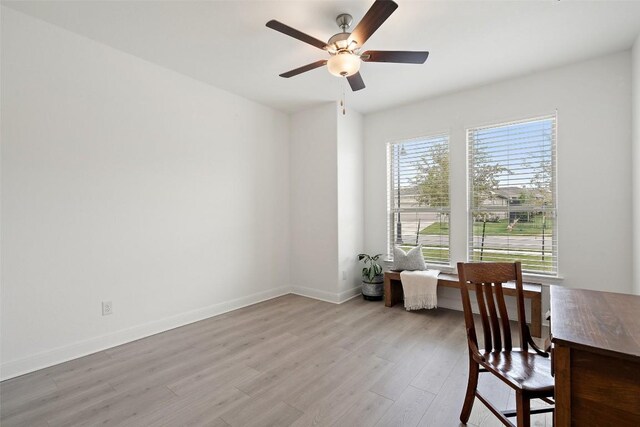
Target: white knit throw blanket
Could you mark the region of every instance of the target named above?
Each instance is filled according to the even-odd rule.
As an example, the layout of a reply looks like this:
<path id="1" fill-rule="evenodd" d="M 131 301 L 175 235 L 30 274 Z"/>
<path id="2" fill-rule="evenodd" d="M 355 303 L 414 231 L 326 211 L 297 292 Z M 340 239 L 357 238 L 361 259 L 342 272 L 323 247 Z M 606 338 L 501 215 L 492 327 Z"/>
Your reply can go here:
<path id="1" fill-rule="evenodd" d="M 437 308 L 437 286 L 439 270 L 427 270 L 425 271 L 402 271 L 400 274 L 404 295 L 404 304 L 407 311 L 413 310 Z"/>

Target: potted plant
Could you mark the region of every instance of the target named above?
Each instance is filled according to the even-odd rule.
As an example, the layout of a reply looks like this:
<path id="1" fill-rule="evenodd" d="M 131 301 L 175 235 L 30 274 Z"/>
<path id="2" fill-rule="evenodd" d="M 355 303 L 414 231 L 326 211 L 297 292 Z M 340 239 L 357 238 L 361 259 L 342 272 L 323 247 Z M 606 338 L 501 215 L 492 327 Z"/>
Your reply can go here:
<path id="1" fill-rule="evenodd" d="M 358 255 L 358 260 L 364 262 L 366 266 L 362 270 L 362 290 L 363 298 L 367 300 L 381 300 L 383 296 L 383 283 L 382 266 L 377 261 L 382 254 L 378 254 L 374 256 L 362 253 Z"/>

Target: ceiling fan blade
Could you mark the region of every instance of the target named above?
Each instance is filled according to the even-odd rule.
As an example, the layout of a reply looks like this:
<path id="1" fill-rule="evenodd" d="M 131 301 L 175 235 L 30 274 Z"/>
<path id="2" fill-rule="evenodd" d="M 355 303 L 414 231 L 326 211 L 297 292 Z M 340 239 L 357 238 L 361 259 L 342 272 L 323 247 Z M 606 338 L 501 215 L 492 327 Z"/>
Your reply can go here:
<path id="1" fill-rule="evenodd" d="M 367 62 L 381 62 L 400 63 L 423 64 L 426 60 L 428 58 L 429 52 L 425 51 L 382 51 L 370 50 L 363 53 L 361 56 L 362 61 Z"/>
<path id="2" fill-rule="evenodd" d="M 315 62 L 314 62 L 287 72 L 280 74 L 280 77 L 289 78 L 297 75 L 314 69 L 323 66 L 327 63 L 327 60 L 320 60 Z"/>
<path id="3" fill-rule="evenodd" d="M 361 47 L 370 37 L 386 20 L 397 8 L 398 6 L 394 1 L 388 0 L 376 0 L 359 23 L 357 25 L 349 37 L 349 42 L 355 41 Z"/>
<path id="4" fill-rule="evenodd" d="M 268 27 L 284 34 L 292 37 L 316 47 L 324 50 L 326 47 L 326 43 L 309 35 L 305 34 L 276 20 L 271 20 L 265 25 Z"/>
<path id="5" fill-rule="evenodd" d="M 364 87 L 366 87 L 362 78 L 361 74 L 359 72 L 347 77 L 347 79 L 353 92 L 366 88 Z"/>

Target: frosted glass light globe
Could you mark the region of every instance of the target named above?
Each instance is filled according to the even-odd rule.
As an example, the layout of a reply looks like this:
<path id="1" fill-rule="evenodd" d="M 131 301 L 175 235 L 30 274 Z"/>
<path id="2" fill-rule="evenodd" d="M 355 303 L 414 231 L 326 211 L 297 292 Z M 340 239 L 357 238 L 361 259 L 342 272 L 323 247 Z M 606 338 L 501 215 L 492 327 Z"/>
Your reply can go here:
<path id="1" fill-rule="evenodd" d="M 358 72 L 361 64 L 360 57 L 349 52 L 340 52 L 328 59 L 327 65 L 329 72 L 334 75 L 340 77 L 345 77 L 350 76 Z"/>

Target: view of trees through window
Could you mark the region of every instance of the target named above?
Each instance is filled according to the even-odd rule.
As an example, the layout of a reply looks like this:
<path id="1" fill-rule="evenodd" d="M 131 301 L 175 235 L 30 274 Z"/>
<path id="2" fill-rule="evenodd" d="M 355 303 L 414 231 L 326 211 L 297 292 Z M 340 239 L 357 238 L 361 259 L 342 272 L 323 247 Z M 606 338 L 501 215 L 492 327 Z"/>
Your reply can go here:
<path id="1" fill-rule="evenodd" d="M 389 169 L 389 252 L 395 245 L 407 250 L 419 244 L 423 245 L 423 254 L 427 262 L 439 264 L 448 264 L 450 260 L 449 253 L 449 219 L 450 213 L 449 190 L 449 144 L 447 135 L 442 135 L 389 145 L 388 159 Z"/>
<path id="2" fill-rule="evenodd" d="M 469 259 L 473 261 L 507 261 L 520 260 L 523 265 L 523 271 L 546 274 L 557 273 L 557 248 L 555 232 L 556 203 L 555 198 L 555 116 L 468 130 L 470 227 Z"/>
<path id="3" fill-rule="evenodd" d="M 548 274 L 557 274 L 555 167 L 556 118 L 551 116 L 529 120 L 471 129 L 467 130 L 468 156 L 468 186 L 469 214 L 468 261 L 521 261 L 525 272 Z M 389 254 L 395 245 L 407 250 L 421 243 L 426 262 L 438 264 L 450 264 L 450 209 L 449 136 L 441 135 L 388 145 L 388 226 Z"/>

